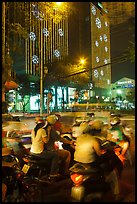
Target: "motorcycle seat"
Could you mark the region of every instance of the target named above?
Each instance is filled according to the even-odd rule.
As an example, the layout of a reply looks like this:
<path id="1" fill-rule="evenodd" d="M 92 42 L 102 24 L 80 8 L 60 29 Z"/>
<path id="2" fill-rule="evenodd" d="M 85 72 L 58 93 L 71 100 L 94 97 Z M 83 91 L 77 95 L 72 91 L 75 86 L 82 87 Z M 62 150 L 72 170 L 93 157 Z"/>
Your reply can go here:
<path id="1" fill-rule="evenodd" d="M 91 166 L 87 164 L 77 163 L 73 165 L 69 170 L 72 172 L 73 172 L 85 175 L 92 174 L 100 174 L 100 172 L 101 172 L 99 167 L 94 167 L 96 166 L 91 167 Z"/>

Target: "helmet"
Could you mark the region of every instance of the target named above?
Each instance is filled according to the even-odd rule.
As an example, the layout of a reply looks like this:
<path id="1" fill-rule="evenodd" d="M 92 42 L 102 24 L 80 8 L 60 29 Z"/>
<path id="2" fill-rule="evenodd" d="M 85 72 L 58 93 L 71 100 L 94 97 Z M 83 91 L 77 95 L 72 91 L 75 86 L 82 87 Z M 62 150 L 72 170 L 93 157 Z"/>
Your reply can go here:
<path id="1" fill-rule="evenodd" d="M 79 127 L 79 131 L 82 133 L 84 133 L 88 132 L 90 128 L 88 122 L 82 122 Z"/>
<path id="2" fill-rule="evenodd" d="M 55 116 L 57 116 L 58 121 L 61 117 L 61 115 L 59 114 L 55 114 Z"/>
<path id="3" fill-rule="evenodd" d="M 58 119 L 59 118 L 55 115 L 49 115 L 49 117 L 48 115 L 46 119 L 48 122 L 49 123 L 52 125 L 55 124 L 55 123 Z"/>
<path id="4" fill-rule="evenodd" d="M 105 123 L 101 120 L 94 120 L 91 125 L 91 130 L 101 130 L 104 124 Z"/>
<path id="5" fill-rule="evenodd" d="M 35 118 L 35 123 L 44 123 L 45 122 L 43 118 L 39 116 Z"/>
<path id="6" fill-rule="evenodd" d="M 124 135 L 129 137 L 133 134 L 133 130 L 131 126 L 126 126 L 122 128 Z"/>
<path id="7" fill-rule="evenodd" d="M 113 117 L 110 121 L 110 124 L 113 125 L 121 124 L 119 123 L 121 122 L 119 117 L 117 116 Z"/>

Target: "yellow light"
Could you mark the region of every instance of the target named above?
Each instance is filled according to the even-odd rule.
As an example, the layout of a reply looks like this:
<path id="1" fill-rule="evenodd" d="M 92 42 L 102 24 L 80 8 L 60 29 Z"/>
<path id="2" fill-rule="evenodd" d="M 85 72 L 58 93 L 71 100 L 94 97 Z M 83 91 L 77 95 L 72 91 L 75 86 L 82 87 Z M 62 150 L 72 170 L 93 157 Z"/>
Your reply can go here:
<path id="1" fill-rule="evenodd" d="M 81 58 L 80 61 L 81 64 L 85 64 L 85 59 Z"/>
<path id="2" fill-rule="evenodd" d="M 59 7 L 62 3 L 63 2 L 56 2 L 56 3 Z"/>

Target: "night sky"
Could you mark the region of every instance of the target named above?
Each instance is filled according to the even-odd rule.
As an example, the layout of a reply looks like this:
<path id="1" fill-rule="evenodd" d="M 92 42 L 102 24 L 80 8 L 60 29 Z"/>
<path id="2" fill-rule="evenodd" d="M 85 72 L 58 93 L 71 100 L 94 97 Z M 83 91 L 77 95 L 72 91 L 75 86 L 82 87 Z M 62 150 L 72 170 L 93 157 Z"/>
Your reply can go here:
<path id="1" fill-rule="evenodd" d="M 133 33 L 129 28 L 130 26 L 130 21 L 127 21 L 126 23 L 120 24 L 116 26 L 111 29 L 111 57 L 112 59 L 116 59 L 117 55 L 119 57 L 126 51 L 129 46 L 129 41 L 133 40 L 134 42 Z M 130 60 L 125 61 L 120 63 L 117 59 L 114 64 L 112 62 L 112 82 L 114 82 L 120 79 L 121 78 L 125 77 L 135 79 L 135 63 L 131 63 Z"/>

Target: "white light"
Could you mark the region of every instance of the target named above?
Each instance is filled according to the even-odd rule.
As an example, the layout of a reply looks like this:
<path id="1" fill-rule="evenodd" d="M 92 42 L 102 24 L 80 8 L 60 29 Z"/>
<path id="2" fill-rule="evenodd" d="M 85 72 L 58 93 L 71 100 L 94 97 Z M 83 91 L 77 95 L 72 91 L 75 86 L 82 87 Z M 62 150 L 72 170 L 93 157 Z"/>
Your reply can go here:
<path id="1" fill-rule="evenodd" d="M 99 61 L 99 57 L 97 55 L 96 60 L 97 64 Z"/>
<path id="2" fill-rule="evenodd" d="M 92 6 L 91 11 L 93 14 L 94 15 L 96 15 L 96 10 L 94 6 Z"/>
<path id="3" fill-rule="evenodd" d="M 100 30 L 101 26 L 101 20 L 98 18 L 97 17 L 95 21 L 97 26 Z"/>
<path id="4" fill-rule="evenodd" d="M 55 56 L 58 57 L 60 56 L 60 52 L 57 50 L 55 50 L 54 53 Z"/>
<path id="5" fill-rule="evenodd" d="M 105 22 L 105 26 L 108 26 L 108 22 L 106 20 Z"/>
<path id="6" fill-rule="evenodd" d="M 108 78 L 107 83 L 110 84 L 110 80 Z"/>
<path id="7" fill-rule="evenodd" d="M 98 41 L 95 41 L 95 42 L 96 47 L 100 46 L 99 45 Z"/>
<path id="8" fill-rule="evenodd" d="M 105 58 L 104 63 L 107 64 L 107 59 L 106 60 Z"/>
<path id="9" fill-rule="evenodd" d="M 108 52 L 108 48 L 109 47 L 105 46 L 105 51 Z"/>
<path id="10" fill-rule="evenodd" d="M 104 40 L 103 39 L 101 35 L 100 37 L 100 41 Z"/>
<path id="11" fill-rule="evenodd" d="M 96 70 L 94 70 L 94 75 L 97 79 L 98 77 L 98 71 Z"/>
<path id="12" fill-rule="evenodd" d="M 101 69 L 100 73 L 103 77 L 104 74 L 103 69 L 102 71 Z"/>
<path id="13" fill-rule="evenodd" d="M 43 20 L 44 14 L 45 13 L 39 12 L 39 11 L 37 7 L 35 6 L 37 5 L 32 4 L 32 5 L 34 8 L 34 10 L 32 10 L 34 16 L 40 20 Z"/>
<path id="14" fill-rule="evenodd" d="M 46 35 L 46 37 L 49 36 L 49 32 L 47 28 L 44 28 L 42 31 L 45 37 Z"/>
<path id="15" fill-rule="evenodd" d="M 107 35 L 105 33 L 103 36 L 105 42 L 107 42 Z"/>
<path id="16" fill-rule="evenodd" d="M 34 64 L 40 63 L 39 62 L 39 60 L 37 55 L 33 55 L 32 60 Z"/>
<path id="17" fill-rule="evenodd" d="M 36 40 L 36 36 L 34 32 L 30 32 L 29 36 L 31 40 L 35 41 Z"/>
<path id="18" fill-rule="evenodd" d="M 121 94 L 122 92 L 119 88 L 117 91 L 118 94 Z"/>
<path id="19" fill-rule="evenodd" d="M 59 35 L 62 36 L 64 35 L 64 31 L 63 33 L 62 29 L 58 29 Z"/>

